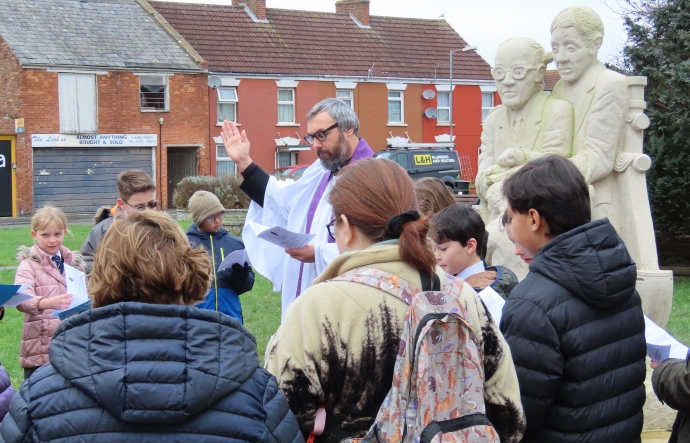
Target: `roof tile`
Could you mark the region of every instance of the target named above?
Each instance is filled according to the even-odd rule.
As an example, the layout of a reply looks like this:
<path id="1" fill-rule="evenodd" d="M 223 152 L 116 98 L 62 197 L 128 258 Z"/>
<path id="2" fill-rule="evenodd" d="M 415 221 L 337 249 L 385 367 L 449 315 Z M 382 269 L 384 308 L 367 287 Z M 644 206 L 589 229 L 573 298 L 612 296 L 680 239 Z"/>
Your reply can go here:
<path id="1" fill-rule="evenodd" d="M 102 68 L 123 66 L 123 62 L 130 67 L 154 68 L 177 70 L 202 71 L 182 47 L 134 0 L 0 0 L 0 35 L 8 44 L 23 65 L 47 65 Z M 120 60 L 113 60 L 113 54 Z"/>
<path id="2" fill-rule="evenodd" d="M 467 42 L 444 20 L 430 20 L 374 16 L 370 17 L 370 29 L 361 28 L 346 14 L 266 8 L 267 23 L 255 23 L 242 7 L 150 1 L 151 5 L 166 19 L 209 64 L 209 71 L 218 73 L 365 76 L 403 78 L 449 78 L 449 51 L 467 46 Z M 478 80 L 492 80 L 489 64 L 474 51 L 454 53 L 454 77 L 459 79 Z"/>

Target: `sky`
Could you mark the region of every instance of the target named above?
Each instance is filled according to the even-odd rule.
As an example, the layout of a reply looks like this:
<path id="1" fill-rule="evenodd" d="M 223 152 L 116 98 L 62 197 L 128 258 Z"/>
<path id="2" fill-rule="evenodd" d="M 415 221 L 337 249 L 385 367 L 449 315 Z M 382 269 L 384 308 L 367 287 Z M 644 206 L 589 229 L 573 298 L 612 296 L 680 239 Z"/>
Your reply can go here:
<path id="1" fill-rule="evenodd" d="M 604 24 L 605 34 L 599 57 L 603 62 L 610 62 L 622 51 L 627 38 L 620 13 L 619 0 L 528 0 L 475 0 L 471 1 L 449 0 L 370 0 L 370 15 L 377 15 L 415 18 L 436 19 L 443 15 L 446 21 L 472 46 L 476 46 L 479 54 L 493 66 L 496 49 L 501 42 L 512 37 L 529 37 L 538 41 L 546 50 L 550 50 L 550 24 L 556 14 L 567 7 L 579 5 L 590 7 L 599 13 Z M 267 0 L 267 8 L 273 8 L 335 12 L 335 0 Z M 231 4 L 231 0 L 166 0 L 197 3 Z M 555 69 L 553 62 L 548 69 Z"/>

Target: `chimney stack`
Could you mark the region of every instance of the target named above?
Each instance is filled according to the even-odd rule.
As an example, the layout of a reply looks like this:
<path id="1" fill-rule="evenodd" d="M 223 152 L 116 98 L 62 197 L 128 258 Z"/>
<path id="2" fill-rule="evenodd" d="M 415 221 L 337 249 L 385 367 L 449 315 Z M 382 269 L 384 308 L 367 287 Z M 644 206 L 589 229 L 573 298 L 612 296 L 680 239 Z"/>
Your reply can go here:
<path id="1" fill-rule="evenodd" d="M 336 13 L 350 14 L 360 23 L 365 26 L 370 26 L 369 5 L 369 0 L 339 0 L 335 2 L 336 9 Z"/>
<path id="2" fill-rule="evenodd" d="M 266 0 L 232 0 L 232 6 L 245 6 L 249 8 L 258 20 L 266 20 Z"/>

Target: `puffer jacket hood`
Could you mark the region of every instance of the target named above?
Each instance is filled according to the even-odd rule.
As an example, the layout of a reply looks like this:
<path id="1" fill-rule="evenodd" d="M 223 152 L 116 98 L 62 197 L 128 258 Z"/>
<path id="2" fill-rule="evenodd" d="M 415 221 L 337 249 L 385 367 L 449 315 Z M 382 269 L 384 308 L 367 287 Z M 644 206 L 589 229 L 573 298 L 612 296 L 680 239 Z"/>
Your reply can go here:
<path id="1" fill-rule="evenodd" d="M 590 306 L 600 309 L 614 308 L 627 302 L 635 292 L 636 266 L 619 235 L 607 219 L 602 219 L 581 226 L 558 236 L 542 248 L 535 256 L 529 267 L 530 271 L 541 274 L 562 286 Z"/>
<path id="2" fill-rule="evenodd" d="M 157 305 L 129 302 L 125 302 L 90 310 L 62 322 L 55 332 L 50 350 L 50 360 L 55 370 L 103 408 L 125 422 L 145 424 L 168 424 L 183 423 L 198 415 L 220 400 L 226 397 L 246 381 L 259 366 L 255 338 L 234 319 L 220 313 L 180 305 Z"/>

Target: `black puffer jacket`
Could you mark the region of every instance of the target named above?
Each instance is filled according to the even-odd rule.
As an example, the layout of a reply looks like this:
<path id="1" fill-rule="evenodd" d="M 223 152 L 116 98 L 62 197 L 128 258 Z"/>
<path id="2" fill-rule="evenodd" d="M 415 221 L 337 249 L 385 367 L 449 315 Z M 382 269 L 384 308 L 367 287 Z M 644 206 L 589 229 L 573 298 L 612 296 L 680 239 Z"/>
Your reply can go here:
<path id="1" fill-rule="evenodd" d="M 125 302 L 84 312 L 65 321 L 56 330 L 50 349 L 50 363 L 41 367 L 23 385 L 11 402 L 10 411 L 0 427 L 1 441 L 10 442 L 186 442 L 221 442 L 304 443 L 303 437 L 283 395 L 278 389 L 275 378 L 259 366 L 254 337 L 234 319 L 223 314 L 193 307 Z"/>
<path id="2" fill-rule="evenodd" d="M 556 237 L 538 252 L 530 266 L 530 273 L 513 290 L 505 305 L 500 328 L 510 346 L 517 372 L 527 425 L 523 442 L 555 443 L 559 442 L 624 443 L 639 442 L 643 424 L 642 408 L 645 400 L 645 327 L 640 298 L 635 289 L 636 267 L 622 241 L 606 218 L 587 224 Z"/>

